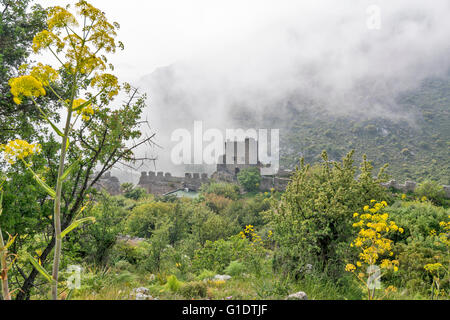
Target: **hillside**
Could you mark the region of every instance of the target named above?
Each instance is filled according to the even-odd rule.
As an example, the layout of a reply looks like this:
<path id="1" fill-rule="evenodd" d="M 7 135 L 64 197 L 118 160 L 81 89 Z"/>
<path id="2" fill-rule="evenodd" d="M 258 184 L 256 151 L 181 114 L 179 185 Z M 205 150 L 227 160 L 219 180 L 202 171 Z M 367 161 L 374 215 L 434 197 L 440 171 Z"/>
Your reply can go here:
<path id="1" fill-rule="evenodd" d="M 255 121 L 245 109 L 235 110 L 234 117 L 240 125 L 249 127 L 262 125 L 266 127 L 280 128 L 282 161 L 282 166 L 293 168 L 302 155 L 309 162 L 319 161 L 322 150 L 327 150 L 332 159 L 340 159 L 351 149 L 356 149 L 356 159 L 360 159 L 365 152 L 377 168 L 389 163 L 388 173 L 394 178 L 400 181 L 411 179 L 419 182 L 429 178 L 444 184 L 450 184 L 450 159 L 449 155 L 450 133 L 450 77 L 429 79 L 423 82 L 419 88 L 401 94 L 395 100 L 396 118 L 392 114 L 380 113 L 378 117 L 360 115 L 355 113 L 339 115 L 329 109 L 315 105 L 311 107 L 295 98 L 288 101 L 282 111 L 270 112 L 262 117 L 262 121 Z"/>

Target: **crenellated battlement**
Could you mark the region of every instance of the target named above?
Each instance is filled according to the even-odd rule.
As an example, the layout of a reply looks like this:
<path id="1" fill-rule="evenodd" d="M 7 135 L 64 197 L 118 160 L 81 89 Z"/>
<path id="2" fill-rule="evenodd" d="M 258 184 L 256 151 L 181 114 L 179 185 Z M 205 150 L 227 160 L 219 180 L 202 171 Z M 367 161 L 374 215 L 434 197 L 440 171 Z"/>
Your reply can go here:
<path id="1" fill-rule="evenodd" d="M 184 189 L 186 188 L 193 191 L 198 191 L 202 184 L 208 183 L 209 179 L 208 174 L 190 173 L 186 173 L 184 177 L 174 177 L 171 173 L 157 172 L 149 171 L 151 172 L 142 172 L 140 180 L 138 184 L 141 187 L 145 188 L 150 193 L 160 195 L 165 194 L 174 190 L 179 189 Z"/>

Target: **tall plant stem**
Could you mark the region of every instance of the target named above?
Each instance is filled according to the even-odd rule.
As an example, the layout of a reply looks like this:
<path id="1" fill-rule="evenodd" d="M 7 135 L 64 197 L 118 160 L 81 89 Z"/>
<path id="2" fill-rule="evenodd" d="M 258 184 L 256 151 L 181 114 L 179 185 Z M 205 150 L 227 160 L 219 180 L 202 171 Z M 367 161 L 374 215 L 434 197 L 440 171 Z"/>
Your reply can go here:
<path id="1" fill-rule="evenodd" d="M 74 81 L 71 96 L 65 128 L 63 133 L 60 159 L 59 163 L 58 176 L 56 185 L 54 207 L 54 218 L 55 240 L 55 248 L 52 275 L 53 280 L 52 287 L 52 300 L 58 300 L 58 278 L 61 255 L 62 244 L 61 229 L 61 198 L 63 181 L 61 177 L 63 176 L 66 156 L 67 152 L 67 146 L 71 125 L 72 111 L 72 107 L 76 91 L 76 84 L 77 82 L 76 71 L 73 79 Z"/>
<path id="2" fill-rule="evenodd" d="M 0 245 L 2 249 L 0 258 L 1 260 L 1 266 L 2 286 L 2 291 L 3 299 L 6 300 L 11 300 L 8 281 L 7 270 L 8 266 L 7 265 L 7 259 L 8 253 L 6 249 L 3 249 L 5 246 L 1 228 L 0 229 Z"/>

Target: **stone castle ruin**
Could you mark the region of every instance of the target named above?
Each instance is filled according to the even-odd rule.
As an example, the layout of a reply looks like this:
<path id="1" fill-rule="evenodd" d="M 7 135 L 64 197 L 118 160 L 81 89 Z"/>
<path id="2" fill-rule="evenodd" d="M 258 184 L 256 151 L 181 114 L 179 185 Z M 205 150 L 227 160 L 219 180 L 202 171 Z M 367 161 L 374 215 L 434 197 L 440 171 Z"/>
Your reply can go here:
<path id="1" fill-rule="evenodd" d="M 140 180 L 138 184 L 140 187 L 144 188 L 150 193 L 158 195 L 164 195 L 179 190 L 198 191 L 202 184 L 206 184 L 212 180 L 233 183 L 237 183 L 237 176 L 242 170 L 253 167 L 261 169 L 263 165 L 259 160 L 258 152 L 259 150 L 258 143 L 255 139 L 247 138 L 243 141 L 227 141 L 224 148 L 225 154 L 220 157 L 217 166 L 216 172 L 209 178 L 207 174 L 191 173 L 186 173 L 184 177 L 174 177 L 169 173 L 142 172 Z M 273 188 L 280 191 L 285 189 L 289 181 L 288 177 L 291 173 L 284 171 L 275 176 L 262 176 L 260 188 L 261 191 L 269 191 Z"/>

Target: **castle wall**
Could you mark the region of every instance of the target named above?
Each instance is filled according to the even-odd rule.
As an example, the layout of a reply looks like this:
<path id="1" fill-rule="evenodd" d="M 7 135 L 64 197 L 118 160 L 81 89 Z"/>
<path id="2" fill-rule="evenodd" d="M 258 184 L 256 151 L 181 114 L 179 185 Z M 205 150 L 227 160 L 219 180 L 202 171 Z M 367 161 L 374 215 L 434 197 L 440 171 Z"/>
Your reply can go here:
<path id="1" fill-rule="evenodd" d="M 181 189 L 187 188 L 193 191 L 197 191 L 200 189 L 201 185 L 207 183 L 209 180 L 207 174 L 201 174 L 195 173 L 193 174 L 189 173 L 185 174 L 185 177 L 174 177 L 169 173 L 157 172 L 159 173 L 151 172 L 142 172 L 140 180 L 138 184 L 141 187 L 146 189 L 149 193 L 157 195 L 163 195 L 176 190 Z"/>

